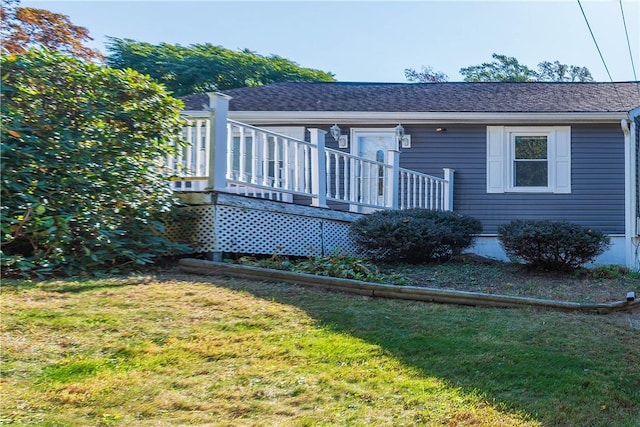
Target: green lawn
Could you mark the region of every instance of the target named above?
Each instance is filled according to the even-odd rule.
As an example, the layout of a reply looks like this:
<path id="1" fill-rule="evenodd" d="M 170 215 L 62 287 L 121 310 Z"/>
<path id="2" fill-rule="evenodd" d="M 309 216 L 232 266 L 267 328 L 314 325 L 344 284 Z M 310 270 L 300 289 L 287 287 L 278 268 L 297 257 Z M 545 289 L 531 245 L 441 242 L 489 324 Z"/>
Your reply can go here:
<path id="1" fill-rule="evenodd" d="M 1 297 L 2 361 L 0 424 L 51 426 L 83 425 L 161 426 L 165 425 L 354 426 L 470 425 L 501 426 L 640 426 L 640 331 L 631 328 L 627 315 L 598 316 L 547 311 L 491 309 L 365 298 L 286 285 L 184 275 L 86 281 L 3 282 Z"/>

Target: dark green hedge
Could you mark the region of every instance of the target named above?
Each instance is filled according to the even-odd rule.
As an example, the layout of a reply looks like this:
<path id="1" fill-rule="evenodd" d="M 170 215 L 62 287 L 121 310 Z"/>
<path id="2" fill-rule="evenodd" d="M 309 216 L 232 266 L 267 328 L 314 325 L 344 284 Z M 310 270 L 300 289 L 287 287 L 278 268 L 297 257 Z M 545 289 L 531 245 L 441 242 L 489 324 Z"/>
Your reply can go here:
<path id="1" fill-rule="evenodd" d="M 411 209 L 398 211 L 379 211 L 365 216 L 352 224 L 351 231 L 354 241 L 364 255 L 371 259 L 388 262 L 393 261 L 401 261 L 413 263 L 450 259 L 454 255 L 458 254 L 464 249 L 472 245 L 475 235 L 482 231 L 481 223 L 476 219 L 456 213 L 444 211 L 433 211 L 422 209 Z"/>
<path id="2" fill-rule="evenodd" d="M 604 233 L 566 221 L 557 222 L 545 220 L 515 220 L 507 224 L 500 226 L 498 230 L 499 234 L 498 238 L 503 248 L 508 256 L 522 261 L 533 267 L 551 270 L 571 270 L 593 260 L 609 247 L 610 239 Z"/>

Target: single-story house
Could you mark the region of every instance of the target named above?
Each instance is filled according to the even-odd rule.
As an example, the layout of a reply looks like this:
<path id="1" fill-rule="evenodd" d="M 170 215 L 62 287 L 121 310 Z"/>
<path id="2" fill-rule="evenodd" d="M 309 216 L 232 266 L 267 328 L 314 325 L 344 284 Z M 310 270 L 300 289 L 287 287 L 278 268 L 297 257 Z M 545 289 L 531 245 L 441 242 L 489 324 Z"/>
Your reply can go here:
<path id="1" fill-rule="evenodd" d="M 386 150 L 398 149 L 400 167 L 442 177 L 444 168 L 455 170 L 453 210 L 480 219 L 485 229 L 473 249 L 476 253 L 498 258 L 505 258 L 496 238 L 498 226 L 514 219 L 566 220 L 605 232 L 612 238 L 612 248 L 598 259 L 599 264 L 621 264 L 640 269 L 640 203 L 638 171 L 640 116 L 640 82 L 600 83 L 473 83 L 463 82 L 418 84 L 410 83 L 324 83 L 290 82 L 224 91 L 229 97 L 228 118 L 301 139 L 309 139 L 309 129 L 318 128 L 327 132 L 326 147 L 379 161 Z M 206 93 L 183 97 L 186 112 L 202 111 L 209 102 Z"/>

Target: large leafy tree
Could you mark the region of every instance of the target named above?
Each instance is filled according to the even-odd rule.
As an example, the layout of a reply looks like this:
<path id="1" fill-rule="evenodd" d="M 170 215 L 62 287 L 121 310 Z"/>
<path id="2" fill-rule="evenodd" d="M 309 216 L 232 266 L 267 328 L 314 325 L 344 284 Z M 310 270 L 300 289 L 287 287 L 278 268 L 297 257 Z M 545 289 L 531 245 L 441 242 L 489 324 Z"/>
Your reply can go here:
<path id="1" fill-rule="evenodd" d="M 309 68 L 304 68 L 289 60 L 275 55 L 263 56 L 249 50 L 235 51 L 210 44 L 196 44 L 188 46 L 173 45 L 165 43 L 155 45 L 128 39 L 110 38 L 107 47 L 108 53 L 107 62 L 110 66 L 123 69 L 130 68 L 149 75 L 163 84 L 177 96 L 207 91 L 219 90 L 289 81 L 335 81 L 333 74 Z"/>
<path id="2" fill-rule="evenodd" d="M 72 24 L 67 16 L 45 10 L 18 6 L 19 2 L 15 0 L 3 0 L 0 4 L 0 37 L 2 41 L 2 47 L 5 53 L 23 53 L 34 47 L 43 47 L 50 50 L 59 51 L 87 60 L 100 60 L 104 58 L 97 50 L 89 49 L 84 43 L 92 40 L 86 28 Z"/>
<path id="3" fill-rule="evenodd" d="M 21 54 L 2 55 L 1 130 L 1 247 L 3 274 L 20 273 L 48 274 L 61 272 L 72 274 L 128 263 L 148 263 L 160 252 L 175 247 L 162 236 L 164 217 L 175 203 L 160 161 L 174 152 L 174 140 L 181 130 L 180 110 L 183 104 L 171 97 L 161 85 L 132 70 L 117 70 L 44 49 L 34 49 Z"/>

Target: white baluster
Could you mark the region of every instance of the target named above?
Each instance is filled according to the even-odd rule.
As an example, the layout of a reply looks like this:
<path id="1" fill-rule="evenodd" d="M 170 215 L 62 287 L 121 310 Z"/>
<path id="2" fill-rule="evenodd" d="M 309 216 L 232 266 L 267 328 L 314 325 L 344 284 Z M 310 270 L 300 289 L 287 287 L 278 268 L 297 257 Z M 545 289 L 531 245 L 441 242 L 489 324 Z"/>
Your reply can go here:
<path id="1" fill-rule="evenodd" d="M 207 162 L 209 157 L 209 151 L 210 143 L 209 139 L 210 131 L 210 123 L 209 119 L 204 121 L 205 128 L 202 137 L 202 143 L 199 158 L 200 165 L 199 167 L 198 176 L 202 177 L 206 176 L 208 170 L 208 166 Z"/>
<path id="2" fill-rule="evenodd" d="M 243 182 L 248 182 L 246 171 L 246 137 L 245 132 L 243 128 L 241 128 L 240 131 L 239 154 L 239 180 Z"/>
<path id="3" fill-rule="evenodd" d="M 299 192 L 300 190 L 300 173 L 304 173 L 304 165 L 300 161 L 300 154 L 301 148 L 298 143 L 295 147 L 294 152 L 293 178 L 294 182 L 293 181 L 294 187 L 294 191 Z"/>
<path id="4" fill-rule="evenodd" d="M 262 150 L 262 185 L 268 186 L 271 184 L 269 174 L 269 149 L 268 140 L 266 134 L 260 132 L 259 138 L 261 142 Z M 258 135 L 255 135 L 256 139 L 258 139 Z"/>
<path id="5" fill-rule="evenodd" d="M 280 160 L 281 156 L 280 155 L 281 148 L 279 143 L 278 138 L 274 137 L 271 139 L 273 140 L 274 164 L 273 170 L 274 178 L 274 182 L 273 186 L 276 188 L 281 188 Z"/>
<path id="6" fill-rule="evenodd" d="M 290 171 L 290 153 L 289 148 L 290 142 L 287 138 L 282 140 L 283 152 L 283 168 L 282 166 L 283 174 L 283 188 L 287 190 L 291 190 L 292 188 L 291 184 Z M 282 199 L 282 192 L 281 197 Z"/>
<path id="7" fill-rule="evenodd" d="M 343 194 L 341 200 L 348 201 L 352 201 L 356 186 L 354 170 L 355 166 L 353 159 L 347 157 L 343 157 L 344 169 L 344 174 L 342 180 Z"/>
<path id="8" fill-rule="evenodd" d="M 340 179 L 340 174 L 346 173 L 346 165 L 343 159 L 336 154 L 332 152 L 331 157 L 333 166 L 334 182 L 335 182 L 334 189 L 334 198 L 339 199 L 345 195 L 341 195 L 344 188 L 344 183 Z"/>
<path id="9" fill-rule="evenodd" d="M 402 170 L 399 175 L 400 175 L 399 184 L 399 209 L 404 209 L 404 184 L 405 174 Z"/>

